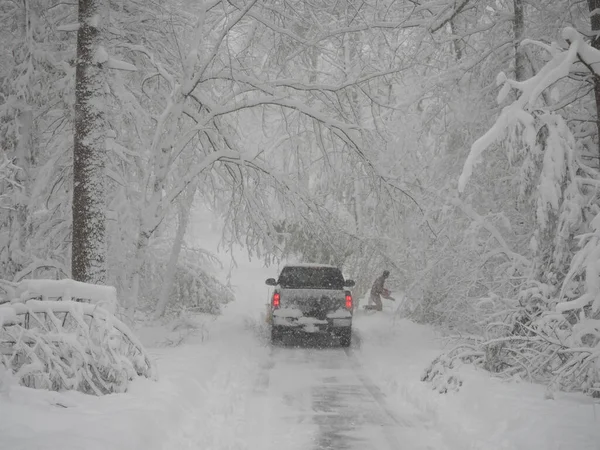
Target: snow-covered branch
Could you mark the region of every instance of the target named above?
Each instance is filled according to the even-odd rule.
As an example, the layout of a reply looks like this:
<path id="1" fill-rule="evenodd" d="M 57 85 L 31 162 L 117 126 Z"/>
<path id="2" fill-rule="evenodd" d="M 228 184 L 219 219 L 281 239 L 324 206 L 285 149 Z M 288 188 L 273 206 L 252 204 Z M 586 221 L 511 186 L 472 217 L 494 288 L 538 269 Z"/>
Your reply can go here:
<path id="1" fill-rule="evenodd" d="M 200 81 L 203 77 L 207 69 L 217 55 L 217 53 L 222 45 L 226 37 L 229 33 L 246 15 L 252 8 L 256 4 L 257 0 L 251 0 L 242 8 L 237 8 L 239 10 L 235 16 L 227 21 L 227 24 L 216 39 L 212 49 L 209 55 L 205 57 L 203 65 L 191 79 L 187 80 L 183 87 L 182 93 L 183 92 L 185 96 L 194 91 Z"/>
<path id="2" fill-rule="evenodd" d="M 574 29 L 568 28 L 563 31 L 563 37 L 571 39 L 571 43 L 567 51 L 560 51 L 557 46 L 545 46 L 551 53 L 552 59 L 535 75 L 527 80 L 521 82 L 508 79 L 502 72 L 497 79 L 497 84 L 502 86 L 497 100 L 501 104 L 513 88 L 520 92 L 517 100 L 504 108 L 493 126 L 480 138 L 472 145 L 459 180 L 458 188 L 459 192 L 463 192 L 473 172 L 474 167 L 480 162 L 482 153 L 491 145 L 501 140 L 504 136 L 509 127 L 519 124 L 525 128 L 525 140 L 530 147 L 534 145 L 537 132 L 533 127 L 534 119 L 530 112 L 533 109 L 538 108 L 537 101 L 541 94 L 557 81 L 569 75 L 573 65 L 577 60 L 578 54 L 582 41 L 575 37 L 580 36 Z"/>
<path id="3" fill-rule="evenodd" d="M 144 54 L 162 77 L 170 84 L 171 89 L 173 89 L 175 85 L 175 80 L 173 75 L 164 67 L 162 63 L 158 62 L 153 54 L 150 50 L 145 47 L 141 45 L 137 45 L 126 43 L 119 43 L 118 47 L 126 48 L 133 52 L 138 52 Z"/>
<path id="4" fill-rule="evenodd" d="M 508 245 L 497 228 L 491 224 L 480 215 L 470 206 L 466 204 L 457 198 L 453 198 L 449 201 L 462 211 L 472 220 L 484 228 L 491 234 L 501 247 L 504 254 L 509 258 L 515 262 L 517 262 L 523 267 L 527 267 L 531 266 L 531 262 L 525 257 L 513 251 Z"/>

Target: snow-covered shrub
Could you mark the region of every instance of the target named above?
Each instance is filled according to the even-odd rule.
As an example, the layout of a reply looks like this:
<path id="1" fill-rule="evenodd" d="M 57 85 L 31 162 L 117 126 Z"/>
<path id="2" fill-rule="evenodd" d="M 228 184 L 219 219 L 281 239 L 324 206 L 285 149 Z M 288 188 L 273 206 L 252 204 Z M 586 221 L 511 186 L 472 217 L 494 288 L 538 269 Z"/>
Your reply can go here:
<path id="1" fill-rule="evenodd" d="M 438 261 L 436 267 L 417 279 L 424 285 L 417 289 L 411 289 L 411 296 L 407 299 L 403 314 L 418 323 L 426 323 L 451 328 L 459 328 L 470 333 L 478 332 L 479 324 L 476 305 L 473 299 L 477 294 L 481 295 L 485 293 L 485 286 L 477 281 L 481 275 L 472 265 L 470 260 L 462 260 L 462 255 L 455 255 L 454 258 Z M 457 260 L 461 260 L 462 264 L 457 264 Z"/>
<path id="2" fill-rule="evenodd" d="M 526 264 L 520 256 L 511 251 L 507 243 L 499 239 L 504 221 L 502 217 L 481 216 L 458 199 L 452 199 L 448 206 L 446 222 L 463 223 L 466 229 L 463 233 L 450 234 L 444 241 L 443 245 L 436 243 L 422 252 L 429 263 L 424 269 L 414 270 L 411 276 L 413 283 L 406 287 L 407 299 L 401 313 L 418 323 L 429 323 L 451 330 L 480 335 L 484 332 L 488 318 L 505 310 L 508 301 L 516 292 L 515 280 L 522 276 Z"/>
<path id="3" fill-rule="evenodd" d="M 232 290 L 221 282 L 216 275 L 213 265 L 217 263 L 217 259 L 209 253 L 198 249 L 183 248 L 174 275 L 166 313 L 170 316 L 179 316 L 184 311 L 202 312 L 212 314 L 219 314 L 222 306 L 234 300 Z M 163 243 L 157 243 L 143 267 L 141 290 L 142 305 L 149 311 L 154 311 L 159 298 L 166 275 L 165 268 L 168 252 L 164 252 Z"/>
<path id="4" fill-rule="evenodd" d="M 468 363 L 481 359 L 483 353 L 470 346 L 460 346 L 445 354 L 443 354 L 433 360 L 431 364 L 425 369 L 421 377 L 421 381 L 432 383 L 432 389 L 436 390 L 440 393 L 446 393 L 449 391 L 458 391 L 463 383 L 457 371 L 461 364 Z"/>
<path id="5" fill-rule="evenodd" d="M 182 308 L 191 309 L 197 312 L 203 312 L 211 314 L 219 314 L 221 310 L 221 306 L 233 301 L 233 295 L 230 289 L 225 286 L 214 276 L 207 272 L 197 272 L 190 267 L 180 266 L 177 270 L 173 287 L 172 298 L 173 308 L 177 309 Z"/>
<path id="6" fill-rule="evenodd" d="M 600 177 L 597 163 L 585 155 L 591 140 L 578 138 L 565 118 L 569 111 L 562 109 L 560 95 L 544 96 L 543 92 L 551 87 L 557 92 L 556 82 L 567 83 L 569 94 L 580 89 L 575 81 L 566 79 L 572 71 L 596 70 L 590 61 L 600 61 L 600 52 L 585 42 L 583 37 L 572 28 L 563 30 L 563 37 L 570 47 L 562 51 L 558 45 L 535 44 L 549 51 L 551 58 L 531 79 L 520 82 L 511 80 L 502 74 L 497 79 L 502 88 L 498 98 L 501 102 L 513 88 L 518 92 L 517 99 L 504 108 L 495 125 L 473 145 L 459 182 L 459 190 L 463 191 L 483 151 L 498 140 L 507 151 L 510 161 L 520 169 L 517 182 L 523 207 L 533 209 L 535 221 L 529 247 L 520 250 L 532 257 L 528 279 L 518 287 L 514 297 L 499 302 L 500 296 L 491 301 L 490 313 L 485 318 L 485 331 L 482 339 L 477 339 L 474 345 L 480 355 L 472 362 L 500 375 L 544 382 L 558 388 L 582 390 L 596 396 L 600 395 L 600 213 L 598 206 Z M 451 363 L 462 356 L 453 351 L 443 357 Z"/>
<path id="7" fill-rule="evenodd" d="M 29 387 L 56 390 L 74 390 L 97 395 L 125 391 L 130 381 L 139 376 L 154 378 L 154 368 L 144 349 L 128 327 L 103 308 L 85 303 L 69 301 L 48 301 L 30 300 L 22 303 L 0 305 L 0 354 L 2 366 L 11 372 L 18 382 Z"/>
<path id="8" fill-rule="evenodd" d="M 189 336 L 193 335 L 199 337 L 202 342 L 209 338 L 209 331 L 204 321 L 198 320 L 190 316 L 188 310 L 182 309 L 178 317 L 170 324 L 171 336 L 164 341 L 167 346 L 177 346 L 184 342 Z"/>

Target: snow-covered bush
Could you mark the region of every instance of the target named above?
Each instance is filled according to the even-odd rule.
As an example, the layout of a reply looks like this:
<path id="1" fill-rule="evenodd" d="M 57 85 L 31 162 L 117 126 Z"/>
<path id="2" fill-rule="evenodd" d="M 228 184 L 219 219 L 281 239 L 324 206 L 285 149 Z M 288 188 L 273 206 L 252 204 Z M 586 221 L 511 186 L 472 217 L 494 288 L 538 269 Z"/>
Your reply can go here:
<path id="1" fill-rule="evenodd" d="M 1 306 L 0 347 L 2 351 L 2 365 L 13 373 L 18 382 L 28 387 L 55 390 L 74 390 L 97 395 L 125 391 L 130 381 L 139 376 L 153 378 L 153 366 L 143 348 L 128 327 L 102 308 L 84 303 L 68 301 L 46 301 L 30 300 L 25 303 L 16 303 Z"/>
<path id="2" fill-rule="evenodd" d="M 173 321 L 170 326 L 171 333 L 176 333 L 176 337 L 168 338 L 165 343 L 169 346 L 177 346 L 183 342 L 191 335 L 198 336 L 202 342 L 209 338 L 209 329 L 204 321 L 195 319 L 189 315 L 187 310 L 182 310 L 178 318 Z"/>
<path id="3" fill-rule="evenodd" d="M 512 250 L 511 241 L 507 236 L 507 218 L 500 214 L 479 215 L 470 205 L 458 198 L 451 196 L 445 208 L 445 216 L 438 219 L 447 227 L 454 227 L 455 232 L 444 231 L 445 236 L 422 251 L 427 264 L 420 270 L 414 269 L 411 274 L 412 284 L 406 287 L 407 299 L 402 309 L 402 314 L 417 322 L 428 323 L 464 333 L 482 335 L 489 317 L 502 313 L 508 304 L 507 300 L 516 294 L 520 279 L 527 271 L 528 259 Z"/>
<path id="4" fill-rule="evenodd" d="M 115 317 L 107 308 L 114 310 L 116 300 L 113 287 L 91 285 L 70 280 L 27 280 L 14 286 L 12 301 L 0 304 L 0 362 L 5 371 L 10 372 L 19 383 L 29 387 L 56 390 L 74 390 L 97 395 L 125 391 L 130 381 L 139 376 L 154 378 L 154 368 L 143 347 L 129 328 Z M 71 301 L 72 297 L 81 301 Z"/>
<path id="5" fill-rule="evenodd" d="M 460 360 L 444 354 L 435 359 L 425 370 L 421 377 L 421 381 L 430 382 L 433 389 L 438 391 L 440 393 L 446 393 L 449 391 L 458 391 L 463 383 L 456 370 Z"/>
<path id="6" fill-rule="evenodd" d="M 495 142 L 500 142 L 510 160 L 520 170 L 517 182 L 523 206 L 534 211 L 535 221 L 529 247 L 519 250 L 532 256 L 527 280 L 520 285 L 512 299 L 497 295 L 487 297 L 491 312 L 485 317 L 483 338 L 475 340 L 472 344 L 478 355 L 471 362 L 500 375 L 544 382 L 558 388 L 582 390 L 596 396 L 600 395 L 600 213 L 597 188 L 600 184 L 600 170 L 588 153 L 591 141 L 581 129 L 577 135 L 568 121 L 569 110 L 563 109 L 566 99 L 561 97 L 561 91 L 571 96 L 580 89 L 578 78 L 568 80 L 569 74 L 596 70 L 593 63 L 600 60 L 600 51 L 591 47 L 577 31 L 568 27 L 562 34 L 569 47 L 564 51 L 556 44 L 533 43 L 550 52 L 550 59 L 534 76 L 522 82 L 510 80 L 502 73 L 498 78 L 501 89 L 498 99 L 501 103 L 512 89 L 517 91 L 517 99 L 504 108 L 494 126 L 482 137 L 474 143 L 459 181 L 459 191 L 463 191 L 484 151 Z M 450 360 L 463 359 L 460 352 L 453 351 L 444 357 Z M 544 94 L 550 88 L 554 91 L 550 96 Z M 597 77 L 600 72 L 591 72 Z"/>
<path id="7" fill-rule="evenodd" d="M 176 267 L 166 312 L 170 316 L 179 315 L 183 310 L 213 314 L 219 314 L 222 306 L 232 301 L 234 297 L 231 289 L 222 283 L 215 274 L 214 265 L 219 262 L 212 254 L 197 249 L 183 248 Z M 157 244 L 152 250 L 150 257 L 144 265 L 142 274 L 141 297 L 141 306 L 150 311 L 154 311 L 156 307 L 166 275 L 164 268 L 167 263 L 166 253 L 161 244 Z"/>
<path id="8" fill-rule="evenodd" d="M 183 308 L 192 309 L 197 312 L 203 312 L 211 314 L 219 314 L 223 305 L 233 301 L 233 295 L 230 289 L 219 282 L 219 280 L 208 272 L 196 272 L 185 266 L 179 266 L 176 274 L 172 294 L 174 309 Z"/>

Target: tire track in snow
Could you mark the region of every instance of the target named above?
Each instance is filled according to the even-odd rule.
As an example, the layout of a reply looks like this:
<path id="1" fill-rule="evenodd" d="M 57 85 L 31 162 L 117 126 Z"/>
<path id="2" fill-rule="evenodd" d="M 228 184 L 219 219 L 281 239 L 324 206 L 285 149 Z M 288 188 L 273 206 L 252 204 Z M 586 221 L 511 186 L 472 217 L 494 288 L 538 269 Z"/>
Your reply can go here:
<path id="1" fill-rule="evenodd" d="M 350 349 L 336 349 L 326 354 L 325 365 L 319 364 L 320 368 L 334 368 L 334 375 L 321 378 L 321 383 L 312 388 L 313 409 L 316 413 L 312 419 L 318 426 L 314 450 L 363 449 L 384 449 L 395 450 L 400 449 L 400 443 L 394 432 L 402 422 L 387 408 L 383 396 L 376 386 L 361 372 L 359 363 L 351 358 Z"/>
<path id="2" fill-rule="evenodd" d="M 267 360 L 260 366 L 260 371 L 257 377 L 254 389 L 254 394 L 257 395 L 266 394 L 268 390 L 270 379 L 270 369 L 274 368 L 274 363 L 272 357 L 273 352 L 271 347 Z"/>
<path id="3" fill-rule="evenodd" d="M 245 448 L 249 450 L 279 450 L 284 448 L 288 450 L 304 450 L 310 447 L 310 440 L 314 432 L 314 427 L 311 423 L 307 423 L 294 417 L 291 421 L 288 416 L 290 412 L 289 403 L 294 401 L 293 396 L 288 396 L 288 392 L 280 388 L 281 380 L 277 379 L 278 362 L 275 348 L 271 347 L 267 357 L 260 363 L 260 370 L 256 377 L 253 392 L 246 402 L 247 418 L 247 444 Z"/>
<path id="4" fill-rule="evenodd" d="M 272 348 L 265 361 L 260 365 L 260 369 L 257 375 L 252 393 L 252 397 L 248 399 L 246 407 L 249 414 L 247 419 L 249 424 L 247 432 L 248 436 L 247 447 L 251 450 L 255 448 L 260 449 L 269 449 L 269 430 L 271 422 L 272 406 L 268 393 L 270 384 L 270 370 L 273 366 L 272 359 Z"/>
<path id="5" fill-rule="evenodd" d="M 364 372 L 363 368 L 355 354 L 349 347 L 344 350 L 358 379 L 359 379 L 365 388 L 371 395 L 375 401 L 379 404 L 382 409 L 393 422 L 398 426 L 411 427 L 416 425 L 415 421 L 404 418 L 400 418 L 389 408 L 385 399 L 385 396 L 381 390 L 376 384 L 372 382 Z"/>
<path id="6" fill-rule="evenodd" d="M 410 409 L 406 411 L 391 406 L 386 395 L 369 377 L 358 356 L 353 349 L 342 349 L 328 344 L 324 346 L 313 337 L 310 343 L 303 342 L 301 346 L 279 345 L 273 346 L 255 379 L 254 395 L 249 410 L 255 425 L 253 443 L 260 442 L 260 446 L 248 446 L 252 450 L 290 449 L 335 450 L 396 450 L 403 449 L 418 450 L 447 448 L 430 421 Z"/>

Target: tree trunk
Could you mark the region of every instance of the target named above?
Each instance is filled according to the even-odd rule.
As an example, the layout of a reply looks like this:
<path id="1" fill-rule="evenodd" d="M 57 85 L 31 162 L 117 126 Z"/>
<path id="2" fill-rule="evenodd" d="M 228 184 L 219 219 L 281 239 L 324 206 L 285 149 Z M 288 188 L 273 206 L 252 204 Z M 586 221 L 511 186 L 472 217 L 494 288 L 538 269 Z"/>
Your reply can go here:
<path id="1" fill-rule="evenodd" d="M 514 0 L 514 37 L 515 59 L 515 78 L 517 81 L 521 81 L 525 80 L 527 76 L 526 71 L 526 56 L 520 44 L 523 39 L 524 31 L 524 11 L 523 0 Z"/>
<path id="2" fill-rule="evenodd" d="M 103 0 L 79 0 L 77 46 L 74 149 L 73 174 L 73 199 L 72 212 L 73 226 L 72 249 L 72 277 L 78 281 L 104 284 L 106 277 L 106 255 L 105 198 L 105 163 L 106 157 L 105 134 L 104 99 L 105 76 L 102 62 L 106 61 L 106 53 L 101 44 L 100 18 L 105 6 Z"/>
<path id="3" fill-rule="evenodd" d="M 160 318 L 165 312 L 166 308 L 169 303 L 171 290 L 176 273 L 177 265 L 187 227 L 189 220 L 189 215 L 191 204 L 193 199 L 194 193 L 189 194 L 190 198 L 180 204 L 178 214 L 178 225 L 176 235 L 173 243 L 165 277 L 155 311 L 155 319 Z M 192 188 L 195 190 L 195 186 Z"/>
<path id="4" fill-rule="evenodd" d="M 591 27 L 594 34 L 591 44 L 595 49 L 600 49 L 600 0 L 588 0 L 588 4 L 591 15 Z M 596 107 L 596 121 L 598 134 L 597 138 L 599 165 L 600 167 L 600 76 L 595 74 L 594 75 L 594 88 Z"/>
<path id="5" fill-rule="evenodd" d="M 129 262 L 130 269 L 128 278 L 131 280 L 127 294 L 127 302 L 125 303 L 127 320 L 128 319 L 133 322 L 139 299 L 139 295 L 141 275 L 144 264 L 147 249 L 149 245 L 151 233 L 146 231 L 141 227 L 137 238 L 133 261 Z"/>

